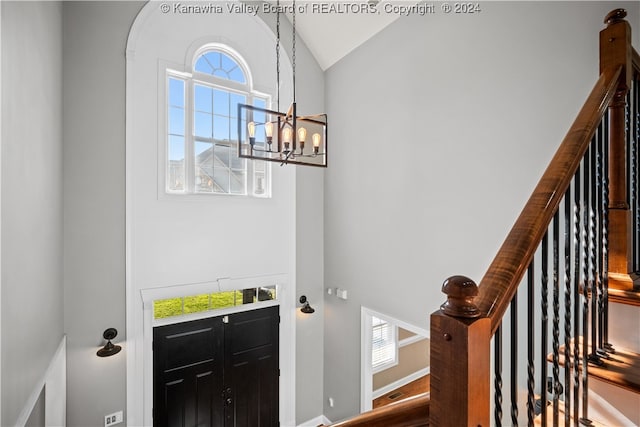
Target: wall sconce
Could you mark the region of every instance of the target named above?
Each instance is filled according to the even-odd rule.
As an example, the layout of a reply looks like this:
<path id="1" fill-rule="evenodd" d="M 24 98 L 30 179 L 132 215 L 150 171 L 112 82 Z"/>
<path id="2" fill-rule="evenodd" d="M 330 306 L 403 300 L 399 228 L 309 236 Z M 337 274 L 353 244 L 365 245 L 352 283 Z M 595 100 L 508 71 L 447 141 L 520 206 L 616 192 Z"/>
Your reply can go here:
<path id="1" fill-rule="evenodd" d="M 108 328 L 103 332 L 103 337 L 107 342 L 104 347 L 97 351 L 97 356 L 102 357 L 108 357 L 116 354 L 121 351 L 121 346 L 115 345 L 111 342 L 117 335 L 117 330 L 114 328 Z"/>
<path id="2" fill-rule="evenodd" d="M 302 295 L 299 300 L 302 305 L 303 303 L 303 307 L 301 308 L 301 312 L 306 314 L 310 314 L 315 312 L 315 311 L 310 305 L 305 295 Z"/>

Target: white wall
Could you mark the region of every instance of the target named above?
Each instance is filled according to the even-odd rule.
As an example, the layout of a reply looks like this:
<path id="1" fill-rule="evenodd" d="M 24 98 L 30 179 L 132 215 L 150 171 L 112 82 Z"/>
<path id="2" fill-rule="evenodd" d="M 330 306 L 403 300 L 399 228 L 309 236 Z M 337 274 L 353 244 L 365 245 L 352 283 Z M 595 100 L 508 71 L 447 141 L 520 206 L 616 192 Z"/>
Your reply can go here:
<path id="1" fill-rule="evenodd" d="M 125 324 L 125 254 L 124 250 L 125 186 L 125 49 L 129 28 L 143 3 L 137 2 L 82 2 L 70 1 L 64 3 L 64 203 L 65 332 L 68 336 L 68 399 L 67 426 L 104 426 L 104 416 L 125 408 L 126 401 L 125 380 L 125 362 L 127 350 Z M 95 353 L 103 342 L 102 333 L 107 327 L 115 327 L 119 332 L 116 342 L 125 346 L 122 352 L 110 358 L 98 358 Z"/>
<path id="2" fill-rule="evenodd" d="M 62 207 L 62 5 L 57 2 L 4 2 L 0 4 L 2 11 L 2 155 L 2 187 L 1 192 L 2 244 L 2 307 L 1 354 L 2 367 L 2 425 L 15 425 L 21 412 L 28 415 L 41 390 L 43 378 L 63 335 Z"/>
<path id="3" fill-rule="evenodd" d="M 450 14 L 402 17 L 326 72 L 326 95 L 333 148 L 325 183 L 325 286 L 348 289 L 349 301 L 325 298 L 324 396 L 334 398 L 335 408 L 325 407 L 325 415 L 334 421 L 358 413 L 360 346 L 359 315 L 361 304 L 428 330 L 429 316 L 444 300 L 440 285 L 450 275 L 463 274 L 479 281 L 598 77 L 598 35 L 604 16 L 615 7 L 628 7 L 630 21 L 636 28 L 639 18 L 638 3 L 580 2 L 481 2 L 482 13 L 467 16 Z"/>
<path id="4" fill-rule="evenodd" d="M 129 422 L 137 425 L 147 422 L 149 414 L 148 384 L 144 385 L 144 373 L 151 372 L 144 362 L 150 351 L 144 341 L 145 323 L 140 296 L 141 290 L 212 281 L 226 277 L 233 278 L 285 273 L 289 278 L 281 307 L 300 328 L 297 334 L 305 345 L 304 350 L 297 344 L 292 359 L 281 371 L 283 380 L 281 390 L 283 398 L 281 404 L 290 409 L 281 413 L 282 425 L 293 425 L 302 416 L 317 417 L 322 411 L 322 386 L 298 394 L 294 389 L 299 372 L 315 381 L 323 379 L 321 373 L 322 323 L 318 318 L 306 319 L 299 315 L 295 303 L 300 294 L 296 289 L 298 278 L 305 283 L 300 287 L 322 307 L 322 172 L 302 172 L 293 167 L 272 164 L 273 198 L 261 199 L 214 195 L 179 197 L 167 197 L 158 183 L 159 147 L 163 147 L 164 109 L 157 107 L 163 100 L 164 68 L 188 69 L 192 58 L 189 53 L 206 43 L 224 43 L 239 53 L 247 62 L 252 73 L 254 88 L 275 95 L 275 37 L 271 28 L 275 16 L 255 17 L 240 13 L 198 14 L 163 13 L 157 4 L 150 3 L 138 17 L 129 38 L 127 56 L 127 219 L 128 387 Z M 302 43 L 298 42 L 299 88 L 300 114 L 321 112 L 323 105 L 323 84 L 321 71 Z M 291 102 L 291 69 L 287 57 L 282 55 L 281 109 Z M 289 37 L 283 36 L 283 52 L 287 51 Z M 290 27 L 283 21 L 283 35 L 290 32 Z M 304 95 L 311 97 L 311 102 L 305 102 Z M 296 405 L 302 415 L 295 414 Z"/>

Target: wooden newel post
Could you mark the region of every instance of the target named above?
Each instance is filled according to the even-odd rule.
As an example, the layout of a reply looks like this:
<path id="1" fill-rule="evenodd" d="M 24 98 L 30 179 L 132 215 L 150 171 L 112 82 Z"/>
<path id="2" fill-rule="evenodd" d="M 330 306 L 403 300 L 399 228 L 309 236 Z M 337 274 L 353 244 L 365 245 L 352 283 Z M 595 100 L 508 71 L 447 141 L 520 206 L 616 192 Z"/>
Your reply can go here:
<path id="1" fill-rule="evenodd" d="M 628 177 L 627 164 L 626 139 L 625 109 L 626 97 L 630 87 L 632 75 L 632 60 L 631 29 L 629 23 L 625 19 L 627 12 L 623 9 L 616 9 L 608 14 L 604 21 L 607 27 L 600 32 L 600 72 L 610 68 L 623 67 L 616 93 L 609 107 L 609 148 L 610 152 L 609 169 L 609 286 L 620 289 L 629 289 L 633 288 L 632 273 L 631 215 L 627 193 Z"/>
<path id="2" fill-rule="evenodd" d="M 439 310 L 431 315 L 431 342 L 430 365 L 431 385 L 430 426 L 479 426 L 488 427 L 490 423 L 490 355 L 491 325 L 490 318 L 482 317 L 482 313 L 474 303 L 474 298 L 478 293 L 478 286 L 469 278 L 462 276 L 453 276 L 445 281 L 442 288 L 448 299 Z"/>

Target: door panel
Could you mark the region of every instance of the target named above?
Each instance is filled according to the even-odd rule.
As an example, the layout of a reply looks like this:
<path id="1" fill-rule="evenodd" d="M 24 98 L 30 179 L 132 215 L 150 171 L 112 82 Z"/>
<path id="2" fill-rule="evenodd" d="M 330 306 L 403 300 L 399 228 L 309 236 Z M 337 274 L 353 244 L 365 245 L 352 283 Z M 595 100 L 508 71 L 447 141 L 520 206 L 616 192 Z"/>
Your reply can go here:
<path id="1" fill-rule="evenodd" d="M 278 427 L 279 385 L 279 308 L 275 306 L 262 309 L 154 328 L 154 426 L 186 427 L 201 426 L 222 427 Z"/>
<path id="2" fill-rule="evenodd" d="M 222 424 L 222 409 L 219 402 L 223 382 L 222 337 L 222 325 L 220 319 L 211 318 L 154 328 L 154 426 L 170 427 L 218 426 Z"/>
<path id="3" fill-rule="evenodd" d="M 279 345 L 279 314 L 278 307 L 272 307 L 253 312 L 239 313 L 230 318 L 225 330 L 225 381 L 232 390 L 232 401 L 225 409 L 226 427 L 269 427 L 278 425 L 279 365 L 278 351 Z"/>

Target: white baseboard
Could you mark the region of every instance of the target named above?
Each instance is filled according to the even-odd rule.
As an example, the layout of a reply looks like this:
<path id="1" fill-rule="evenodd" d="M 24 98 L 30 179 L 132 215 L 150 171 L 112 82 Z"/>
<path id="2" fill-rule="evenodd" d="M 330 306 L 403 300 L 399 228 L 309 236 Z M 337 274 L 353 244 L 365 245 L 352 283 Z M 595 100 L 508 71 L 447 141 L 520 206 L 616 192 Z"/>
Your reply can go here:
<path id="1" fill-rule="evenodd" d="M 420 378 L 430 373 L 430 367 L 426 367 L 407 376 L 385 386 L 375 390 L 372 393 L 372 399 L 375 399 L 388 393 L 407 384 Z"/>
<path id="2" fill-rule="evenodd" d="M 322 415 L 309 420 L 304 422 L 298 425 L 298 427 L 316 427 L 323 424 L 328 425 L 332 423 L 330 420 L 323 415 Z"/>

